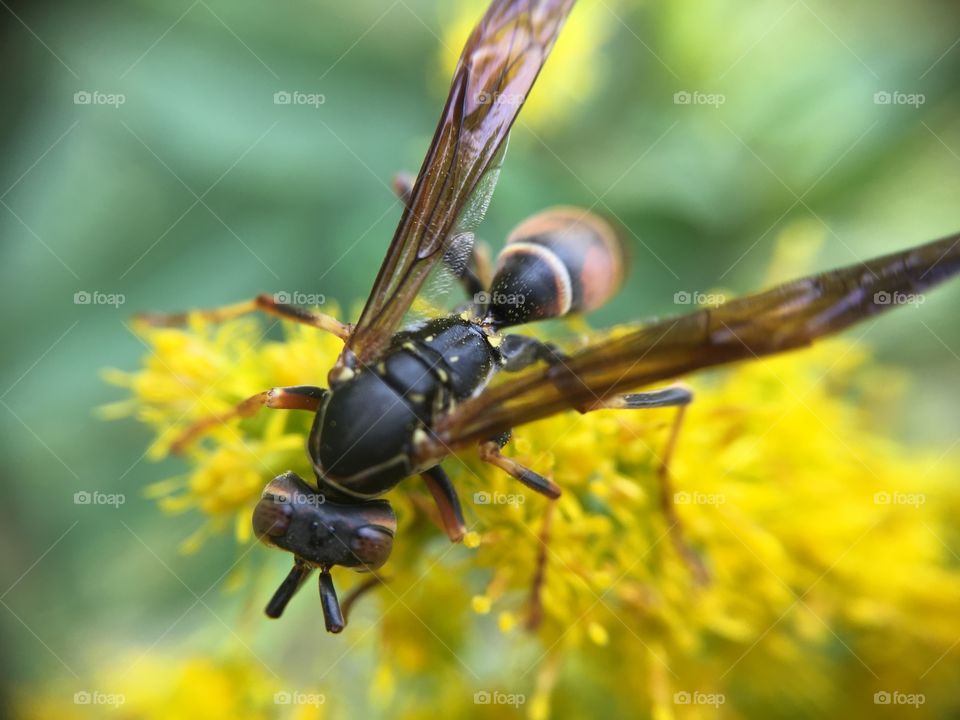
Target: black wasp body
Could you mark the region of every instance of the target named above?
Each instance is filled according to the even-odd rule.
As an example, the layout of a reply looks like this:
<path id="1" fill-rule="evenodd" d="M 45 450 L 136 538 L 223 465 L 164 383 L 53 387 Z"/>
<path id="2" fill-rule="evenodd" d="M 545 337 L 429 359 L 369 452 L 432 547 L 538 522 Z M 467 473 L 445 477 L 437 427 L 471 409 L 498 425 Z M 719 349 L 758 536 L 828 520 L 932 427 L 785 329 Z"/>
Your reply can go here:
<path id="1" fill-rule="evenodd" d="M 504 362 L 499 346 L 503 339 L 489 326 L 472 319 L 465 313 L 430 320 L 413 329 L 397 334 L 390 349 L 375 366 L 351 373 L 331 386 L 316 416 L 308 447 L 321 490 L 346 500 L 367 500 L 382 495 L 406 477 L 428 469 L 415 467 L 412 460 L 417 440 L 432 427 L 434 420 L 483 387 Z"/>
<path id="2" fill-rule="evenodd" d="M 960 272 L 960 235 L 800 280 L 715 307 L 652 323 L 634 325 L 565 356 L 528 335 L 500 334 L 511 326 L 596 309 L 615 293 L 623 280 L 624 252 L 612 227 L 588 211 L 561 206 L 530 217 L 512 232 L 492 274 L 477 253 L 459 266 L 493 193 L 509 132 L 575 0 L 492 0 L 462 52 L 439 123 L 416 181 L 394 183 L 405 208 L 357 324 L 349 325 L 318 311 L 284 304 L 268 296 L 201 314 L 214 321 L 257 310 L 332 332 L 345 344 L 328 376 L 329 388 L 306 386 L 272 388 L 242 401 L 230 412 L 194 423 L 173 446 L 177 452 L 212 426 L 268 408 L 311 411 L 317 414 L 307 444 L 315 476 L 315 487 L 289 471 L 268 483 L 253 513 L 254 532 L 263 542 L 293 553 L 295 565 L 266 608 L 276 618 L 310 573 L 317 568 L 326 629 L 339 633 L 352 597 L 340 607 L 329 570 L 336 565 L 372 572 L 390 556 L 397 524 L 391 505 L 380 497 L 411 475 L 421 475 L 436 502 L 443 527 L 453 542 L 463 538 L 466 527 L 456 491 L 439 464 L 454 450 L 478 447 L 480 457 L 546 497 L 557 498 L 559 486 L 500 453 L 512 427 L 571 409 L 679 407 L 661 466 L 662 508 L 670 517 L 671 539 L 701 579 L 706 573 L 682 536 L 670 500 L 667 465 L 690 391 L 675 386 L 649 392 L 622 394 L 702 368 L 777 353 L 803 346 L 893 306 L 888 299 L 898 293 L 914 294 Z M 463 311 L 401 330 L 402 321 L 431 272 L 444 264 L 461 278 L 473 302 Z M 497 373 L 519 371 L 538 362 L 548 365 L 492 384 Z M 182 324 L 187 314 L 148 316 L 156 324 Z"/>

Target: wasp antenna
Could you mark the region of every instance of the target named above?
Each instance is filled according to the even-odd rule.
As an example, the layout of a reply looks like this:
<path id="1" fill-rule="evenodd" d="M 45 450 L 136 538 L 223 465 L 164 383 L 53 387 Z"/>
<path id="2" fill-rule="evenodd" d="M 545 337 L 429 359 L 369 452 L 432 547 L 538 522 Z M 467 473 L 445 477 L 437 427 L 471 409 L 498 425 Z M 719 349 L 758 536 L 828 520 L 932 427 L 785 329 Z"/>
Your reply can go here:
<path id="1" fill-rule="evenodd" d="M 327 631 L 333 633 L 339 633 L 344 629 L 345 623 L 341 609 L 329 570 L 325 568 L 321 570 L 319 577 L 319 588 L 323 612 Z"/>
<path id="2" fill-rule="evenodd" d="M 265 612 L 268 617 L 275 619 L 280 617 L 293 596 L 301 586 L 313 569 L 297 558 L 291 571 L 280 585 L 267 605 Z"/>

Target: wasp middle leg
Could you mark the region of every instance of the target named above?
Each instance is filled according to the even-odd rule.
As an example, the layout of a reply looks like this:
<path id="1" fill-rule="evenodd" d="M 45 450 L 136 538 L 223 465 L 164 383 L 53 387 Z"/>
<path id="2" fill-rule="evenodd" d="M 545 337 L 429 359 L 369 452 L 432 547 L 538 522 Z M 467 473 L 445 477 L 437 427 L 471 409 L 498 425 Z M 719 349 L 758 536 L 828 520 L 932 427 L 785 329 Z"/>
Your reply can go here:
<path id="1" fill-rule="evenodd" d="M 183 431 L 173 443 L 170 450 L 180 455 L 192 441 L 214 427 L 221 425 L 231 420 L 253 416 L 263 408 L 293 410 L 304 410 L 316 412 L 328 391 L 326 389 L 313 386 L 294 386 L 292 387 L 275 387 L 252 396 L 240 402 L 233 408 L 223 413 L 202 419 L 193 424 Z"/>
<path id="2" fill-rule="evenodd" d="M 155 327 L 173 327 L 185 325 L 191 316 L 200 317 L 210 322 L 221 322 L 258 311 L 280 318 L 308 325 L 335 335 L 346 341 L 352 330 L 352 325 L 341 322 L 332 316 L 296 305 L 280 302 L 277 297 L 266 294 L 261 294 L 250 300 L 217 308 L 196 310 L 173 313 L 140 313 L 136 315 L 137 319 Z"/>
<path id="3" fill-rule="evenodd" d="M 561 495 L 561 488 L 547 478 L 524 466 L 515 460 L 501 454 L 501 449 L 510 438 L 511 433 L 507 432 L 495 439 L 480 444 L 479 449 L 480 459 L 499 468 L 531 489 L 553 500 Z"/>

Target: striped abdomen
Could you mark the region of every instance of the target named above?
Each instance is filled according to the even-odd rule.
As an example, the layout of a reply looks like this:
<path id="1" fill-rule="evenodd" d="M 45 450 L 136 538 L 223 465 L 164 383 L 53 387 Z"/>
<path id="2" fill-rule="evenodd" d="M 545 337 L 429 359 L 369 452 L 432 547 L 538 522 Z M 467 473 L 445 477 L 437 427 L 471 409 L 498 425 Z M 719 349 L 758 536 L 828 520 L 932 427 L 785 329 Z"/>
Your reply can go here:
<path id="1" fill-rule="evenodd" d="M 527 219 L 512 232 L 503 251 L 499 255 L 495 274 L 489 294 L 488 311 L 496 323 L 506 326 L 589 311 L 601 306 L 618 290 L 623 278 L 625 259 L 621 241 L 609 223 L 588 211 L 572 207 L 557 207 L 542 212 Z"/>

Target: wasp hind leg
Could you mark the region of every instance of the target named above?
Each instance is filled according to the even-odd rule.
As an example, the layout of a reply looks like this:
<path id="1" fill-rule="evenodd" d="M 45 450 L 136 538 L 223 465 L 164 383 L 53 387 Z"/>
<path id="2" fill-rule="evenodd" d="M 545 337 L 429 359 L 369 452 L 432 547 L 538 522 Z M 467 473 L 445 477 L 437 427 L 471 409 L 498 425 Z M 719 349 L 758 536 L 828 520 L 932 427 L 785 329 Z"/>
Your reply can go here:
<path id="1" fill-rule="evenodd" d="M 675 450 L 687 408 L 693 399 L 693 391 L 681 384 L 676 384 L 659 390 L 622 395 L 598 402 L 580 411 L 584 412 L 603 409 L 642 409 L 662 407 L 676 407 L 677 411 L 671 424 L 666 444 L 658 463 L 657 472 L 661 497 L 661 509 L 668 523 L 668 531 L 674 548 L 688 567 L 699 585 L 709 584 L 709 573 L 700 556 L 689 544 L 684 534 L 682 522 L 676 510 L 670 474 L 670 463 Z"/>
<path id="2" fill-rule="evenodd" d="M 538 538 L 540 545 L 537 553 L 534 573 L 531 585 L 529 613 L 525 624 L 528 630 L 536 630 L 540 625 L 543 618 L 542 589 L 545 582 L 550 538 L 550 534 L 555 501 L 550 501 L 546 506 L 543 515 L 541 529 Z"/>
<path id="3" fill-rule="evenodd" d="M 185 325 L 191 316 L 201 317 L 209 322 L 221 322 L 250 313 L 260 311 L 266 314 L 308 325 L 331 333 L 344 340 L 348 338 L 352 330 L 352 326 L 341 322 L 332 316 L 292 304 L 281 302 L 275 296 L 261 294 L 250 300 L 218 308 L 172 313 L 138 313 L 136 319 L 156 327 L 173 327 Z"/>
<path id="4" fill-rule="evenodd" d="M 247 398 L 228 411 L 199 420 L 182 432 L 172 444 L 171 449 L 175 454 L 181 454 L 195 439 L 216 426 L 221 425 L 231 420 L 254 416 L 261 408 L 317 411 L 328 390 L 312 386 L 295 386 L 293 387 L 276 387 Z"/>
<path id="5" fill-rule="evenodd" d="M 439 510 L 443 526 L 451 542 L 460 542 L 466 531 L 466 527 L 460 503 L 456 492 L 445 471 L 438 465 L 421 474 Z"/>

